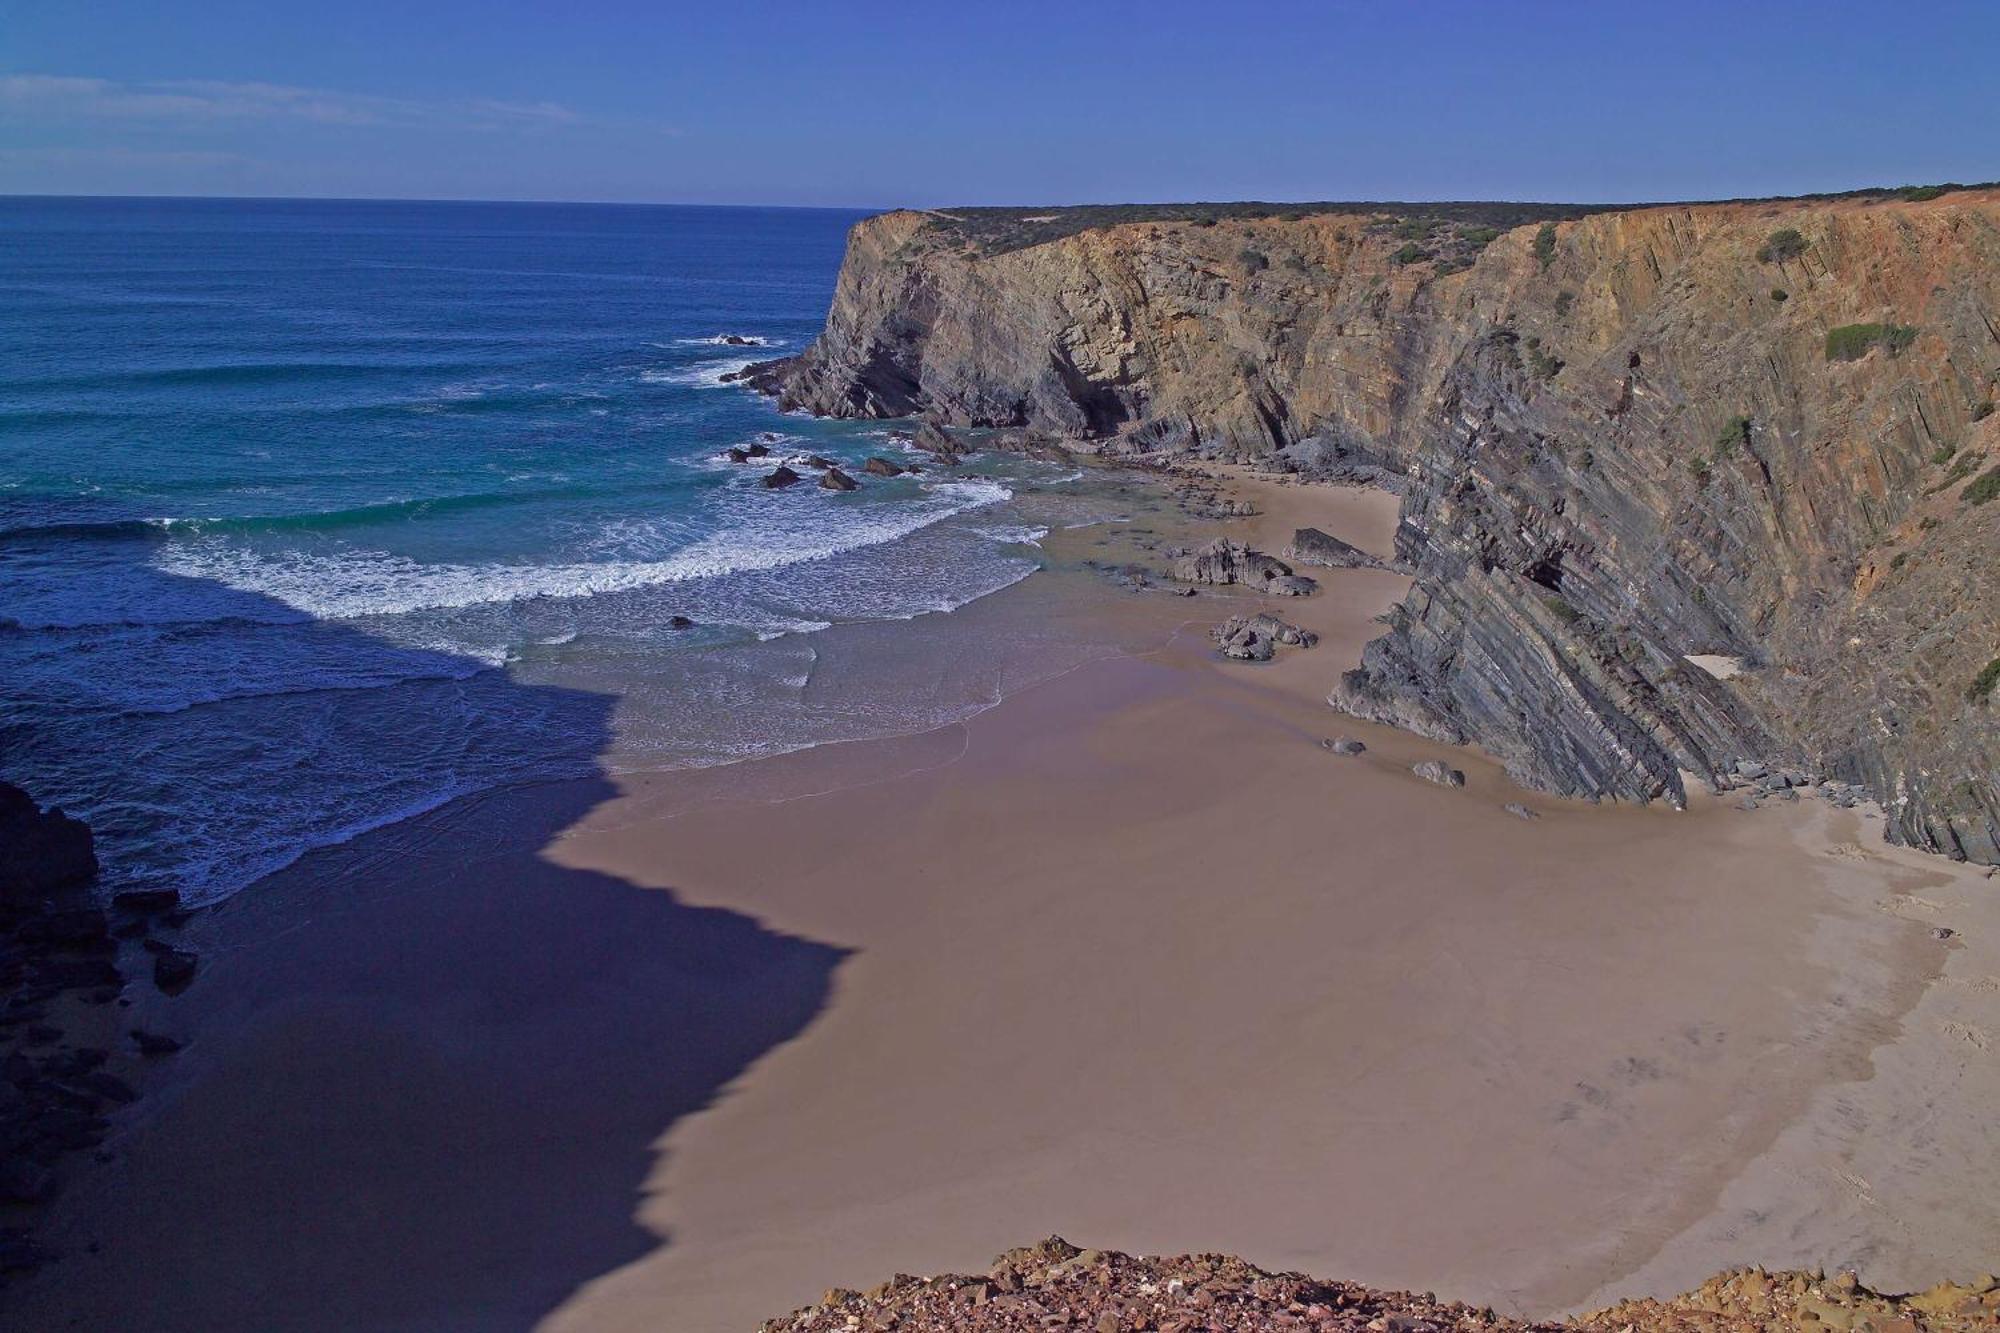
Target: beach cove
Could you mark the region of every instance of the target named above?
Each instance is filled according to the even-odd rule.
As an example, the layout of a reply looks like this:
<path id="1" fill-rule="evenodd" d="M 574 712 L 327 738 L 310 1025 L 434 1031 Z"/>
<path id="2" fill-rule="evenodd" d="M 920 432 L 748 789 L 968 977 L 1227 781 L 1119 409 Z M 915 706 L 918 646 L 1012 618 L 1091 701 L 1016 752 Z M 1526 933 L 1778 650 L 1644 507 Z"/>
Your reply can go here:
<path id="1" fill-rule="evenodd" d="M 1997 1191 L 1980 1153 L 1996 1073 L 1977 1055 L 1996 1022 L 1990 888 L 1981 871 L 1881 845 L 1879 816 L 1808 800 L 1745 812 L 1703 796 L 1686 812 L 1558 801 L 1520 791 L 1479 755 L 1340 717 L 1323 698 L 1406 583 L 1391 570 L 1321 570 L 1314 598 L 1132 590 L 1086 563 L 1124 565 L 1213 530 L 1273 551 L 1304 524 L 1384 555 L 1395 523 L 1392 496 L 1231 475 L 1223 483 L 1262 515 L 1222 521 L 1149 516 L 1141 534 L 1052 533 L 1044 572 L 890 640 L 909 625 L 826 630 L 821 653 L 938 676 L 999 666 L 997 703 L 948 726 L 693 771 L 627 773 L 490 792 L 311 855 L 190 924 L 205 975 L 178 1000 L 141 999 L 132 1021 L 179 1025 L 195 1038 L 119 1128 L 112 1156 L 58 1200 L 48 1234 L 65 1257 L 9 1295 L 23 1327 L 744 1329 L 857 1274 L 977 1268 L 1024 1236 L 1058 1232 L 1133 1251 L 1211 1249 L 1540 1314 L 1696 1281 L 1723 1263 L 1856 1263 L 1875 1286 L 1916 1286 L 1990 1266 Z M 1321 636 L 1265 665 L 1219 661 L 1207 631 L 1231 612 L 1266 608 Z M 1467 775 L 1451 790 L 1409 772 L 1439 758 Z"/>

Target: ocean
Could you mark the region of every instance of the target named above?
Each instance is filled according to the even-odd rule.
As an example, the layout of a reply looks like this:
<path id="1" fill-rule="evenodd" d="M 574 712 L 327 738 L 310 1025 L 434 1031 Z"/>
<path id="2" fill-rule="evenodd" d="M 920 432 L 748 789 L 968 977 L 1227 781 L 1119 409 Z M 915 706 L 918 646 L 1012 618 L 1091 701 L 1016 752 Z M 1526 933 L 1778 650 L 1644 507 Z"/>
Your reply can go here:
<path id="1" fill-rule="evenodd" d="M 819 452 L 858 472 L 869 454 L 922 463 L 880 425 L 793 418 L 720 375 L 805 346 L 825 316 L 852 211 L 503 204 L 0 198 L 0 733 L 0 776 L 91 821 L 111 889 L 171 884 L 197 904 L 227 896 L 305 853 L 492 787 L 619 769 L 708 765 L 825 742 L 932 726 L 994 701 L 996 681 L 921 663 L 924 632 L 883 639 L 836 674 L 823 659 L 823 632 L 838 626 L 912 626 L 1014 584 L 1038 568 L 1040 536 L 1111 512 L 1080 473 L 996 453 L 835 494 L 809 483 L 774 492 L 758 484 L 769 463 L 731 464 L 724 450 L 763 440 L 778 458 Z"/>

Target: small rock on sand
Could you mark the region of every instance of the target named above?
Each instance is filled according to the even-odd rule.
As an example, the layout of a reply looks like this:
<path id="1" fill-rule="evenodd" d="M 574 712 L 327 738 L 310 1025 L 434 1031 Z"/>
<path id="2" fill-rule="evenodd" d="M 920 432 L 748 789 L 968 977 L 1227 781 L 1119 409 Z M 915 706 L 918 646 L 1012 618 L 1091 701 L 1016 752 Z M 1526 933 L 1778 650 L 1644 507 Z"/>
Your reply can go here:
<path id="1" fill-rule="evenodd" d="M 1412 773 L 1425 780 L 1443 786 L 1456 788 L 1465 786 L 1466 780 L 1464 773 L 1438 760 L 1426 760 L 1413 765 L 1411 769 Z"/>
<path id="2" fill-rule="evenodd" d="M 1321 740 L 1321 746 L 1335 754 L 1346 756 L 1358 755 L 1366 751 L 1366 745 L 1361 741 L 1345 736 Z"/>

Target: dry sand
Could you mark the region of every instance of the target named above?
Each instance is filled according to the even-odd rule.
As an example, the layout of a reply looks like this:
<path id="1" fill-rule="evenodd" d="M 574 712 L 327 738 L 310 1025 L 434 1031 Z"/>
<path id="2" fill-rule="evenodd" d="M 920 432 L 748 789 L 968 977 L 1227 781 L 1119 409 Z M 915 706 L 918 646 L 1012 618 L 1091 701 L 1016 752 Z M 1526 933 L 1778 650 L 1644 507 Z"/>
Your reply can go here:
<path id="1" fill-rule="evenodd" d="M 1204 636 L 1240 599 L 1103 595 L 1123 639 L 1163 646 L 1082 665 L 958 726 L 710 771 L 515 794 L 414 824 L 314 863 L 205 926 L 219 949 L 179 1091 L 147 1102 L 111 1165 L 63 1205 L 68 1239 L 105 1241 L 30 1284 L 23 1309 L 41 1327 L 741 1330 L 840 1285 L 903 1272 L 977 1268 L 1004 1247 L 1053 1231 L 1137 1253 L 1200 1249 L 1542 1314 L 1615 1291 L 1687 1286 L 1723 1263 L 1860 1263 L 1876 1285 L 1916 1285 L 1993 1266 L 2000 1235 L 1991 1124 L 2000 1011 L 1996 887 L 1959 866 L 1882 847 L 1879 817 L 1806 803 L 1744 813 L 1704 799 L 1687 813 L 1588 806 L 1523 794 L 1481 757 L 1339 717 L 1321 699 L 1404 584 L 1387 571 L 1316 571 L 1323 595 L 1269 606 L 1325 637 L 1264 667 L 1219 662 Z M 1233 527 L 1273 551 L 1303 522 L 1384 552 L 1395 504 L 1379 494 L 1238 481 L 1267 514 Z M 1465 769 L 1464 790 L 1434 788 L 1407 770 L 1429 756 Z M 1367 741 L 1366 755 L 1338 758 L 1317 743 L 1341 732 Z"/>

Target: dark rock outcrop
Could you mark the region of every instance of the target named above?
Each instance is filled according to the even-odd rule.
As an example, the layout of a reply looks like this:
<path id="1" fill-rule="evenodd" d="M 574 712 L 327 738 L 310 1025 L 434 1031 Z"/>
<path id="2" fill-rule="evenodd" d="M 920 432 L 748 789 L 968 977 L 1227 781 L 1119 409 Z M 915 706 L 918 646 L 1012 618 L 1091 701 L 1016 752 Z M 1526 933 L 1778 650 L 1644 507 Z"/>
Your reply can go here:
<path id="1" fill-rule="evenodd" d="M 871 456 L 865 461 L 863 469 L 867 474 L 886 478 L 899 476 L 905 473 L 905 468 L 887 459 L 877 456 Z"/>
<path id="2" fill-rule="evenodd" d="M 1954 856 L 2000 863 L 2000 505 L 1981 503 L 2000 458 L 1995 351 L 2000 342 L 2000 192 L 1980 188 L 1912 202 L 1889 195 L 1591 212 L 1469 241 L 1450 222 L 1382 208 L 1188 221 L 1156 208 L 1135 221 L 1041 231 L 1005 247 L 952 216 L 894 212 L 856 226 L 825 331 L 803 355 L 758 366 L 749 381 L 789 406 L 847 417 L 923 416 L 927 426 L 1008 427 L 1090 442 L 1111 455 L 1178 450 L 1396 486 L 1404 497 L 1395 555 L 1416 585 L 1331 699 L 1346 710 L 1448 741 L 1477 741 L 1526 784 L 1586 798 L 1684 801 L 1683 771 L 1714 783 L 1744 757 L 1782 760 L 1866 789 L 1887 806 L 1891 838 Z M 1725 681 L 1689 661 L 1714 654 L 1747 667 Z M 1804 240 L 1779 256 L 1766 243 L 1782 227 Z M 1411 260 L 1410 227 L 1429 232 Z"/>
<path id="3" fill-rule="evenodd" d="M 838 468 L 830 465 L 820 479 L 819 484 L 821 488 L 838 491 L 853 491 L 859 489 L 859 483 Z"/>
<path id="4" fill-rule="evenodd" d="M 89 827 L 55 807 L 43 811 L 25 791 L 12 784 L 0 782 L 0 902 L 27 903 L 87 884 L 97 874 L 98 864 Z"/>
<path id="5" fill-rule="evenodd" d="M 761 485 L 767 489 L 778 489 L 791 486 L 801 481 L 801 475 L 787 466 L 781 465 L 761 479 Z"/>

